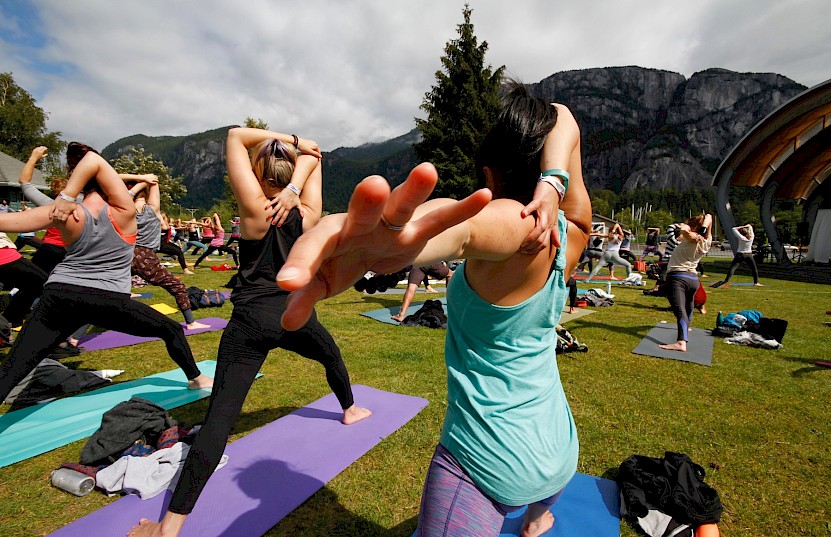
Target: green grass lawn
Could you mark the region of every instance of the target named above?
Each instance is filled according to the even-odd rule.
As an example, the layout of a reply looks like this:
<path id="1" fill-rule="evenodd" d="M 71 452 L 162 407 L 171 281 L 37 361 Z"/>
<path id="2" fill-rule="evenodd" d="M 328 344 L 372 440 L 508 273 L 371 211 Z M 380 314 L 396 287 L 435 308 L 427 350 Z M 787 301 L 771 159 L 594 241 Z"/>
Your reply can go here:
<path id="1" fill-rule="evenodd" d="M 613 478 L 621 461 L 633 454 L 662 456 L 666 450 L 685 453 L 707 470 L 707 482 L 719 490 L 725 509 L 720 530 L 725 536 L 831 535 L 831 406 L 831 370 L 812 365 L 814 360 L 831 358 L 831 328 L 824 325 L 831 305 L 831 286 L 762 278 L 765 288 L 709 289 L 708 315 L 694 317 L 693 326 L 712 329 L 716 313 L 758 308 L 765 315 L 790 321 L 782 349 L 774 351 L 731 346 L 716 340 L 712 367 L 630 354 L 639 341 L 658 321 L 675 322 L 665 299 L 643 296 L 641 289 L 614 287 L 616 305 L 569 323 L 567 327 L 590 351 L 559 357 L 560 374 L 579 430 L 581 446 L 579 472 Z M 340 345 L 354 383 L 427 398 L 430 403 L 418 416 L 359 459 L 267 534 L 277 536 L 408 536 L 414 532 L 424 474 L 439 434 L 445 408 L 443 331 L 383 324 L 360 316 L 361 312 L 400 304 L 401 295 L 362 295 L 352 290 L 321 303 L 317 313 Z M 80 499 L 50 486 L 49 473 L 64 461 L 76 461 L 85 441 L 80 441 L 0 470 L 0 534 L 6 537 L 44 535 L 114 500 L 96 492 Z M 262 370 L 264 376 L 255 382 L 235 429 L 235 439 L 329 393 L 321 366 L 284 351 L 273 351 Z M 125 369 L 117 382 L 133 379 L 174 368 L 161 342 L 65 358 L 65 364 L 84 369 Z M 188 338 L 197 360 L 214 359 L 220 335 L 217 331 Z M 202 269 L 184 280 L 187 285 L 218 289 L 232 273 Z M 189 424 L 201 420 L 207 406 L 205 400 L 170 411 L 175 419 Z M 230 316 L 231 304 L 197 311 L 197 316 Z M 176 304 L 165 291 L 151 286 L 154 297 L 145 302 Z M 718 280 L 719 266 L 708 267 L 712 275 L 705 285 Z M 631 537 L 637 533 L 624 522 L 620 534 Z M 733 281 L 749 281 L 742 271 Z M 419 294 L 416 301 L 436 296 Z"/>

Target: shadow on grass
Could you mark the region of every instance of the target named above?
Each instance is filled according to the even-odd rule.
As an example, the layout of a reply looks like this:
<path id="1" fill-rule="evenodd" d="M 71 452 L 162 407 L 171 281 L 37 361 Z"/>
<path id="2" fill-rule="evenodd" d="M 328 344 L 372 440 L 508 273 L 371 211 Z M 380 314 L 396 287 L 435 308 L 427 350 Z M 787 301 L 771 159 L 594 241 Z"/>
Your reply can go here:
<path id="1" fill-rule="evenodd" d="M 801 364 L 805 366 L 792 372 L 790 376 L 797 378 L 803 377 L 808 374 L 820 372 L 827 372 L 831 375 L 831 368 L 824 366 L 816 365 L 815 362 L 824 360 L 817 358 L 784 357 L 783 359 L 794 363 Z"/>
<path id="2" fill-rule="evenodd" d="M 364 537 L 410 537 L 415 532 L 417 525 L 417 517 L 413 517 L 392 528 L 384 528 L 374 522 L 352 512 L 341 504 L 337 494 L 325 485 L 300 507 L 280 522 L 277 528 L 271 530 L 265 535 L 342 535 L 346 536 L 357 535 Z"/>
<path id="3" fill-rule="evenodd" d="M 576 328 L 597 328 L 611 331 L 626 335 L 637 337 L 641 339 L 655 326 L 653 325 L 627 326 L 619 326 L 601 322 L 589 321 L 585 316 L 574 320 L 569 323 L 569 329 Z"/>

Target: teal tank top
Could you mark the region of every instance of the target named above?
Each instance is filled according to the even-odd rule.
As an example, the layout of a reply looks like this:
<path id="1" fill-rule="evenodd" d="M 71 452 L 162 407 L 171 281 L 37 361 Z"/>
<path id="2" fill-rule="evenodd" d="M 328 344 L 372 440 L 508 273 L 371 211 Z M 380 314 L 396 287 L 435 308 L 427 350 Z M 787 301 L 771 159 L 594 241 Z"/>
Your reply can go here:
<path id="1" fill-rule="evenodd" d="M 542 289 L 522 303 L 514 306 L 497 306 L 483 300 L 467 284 L 464 263 L 450 281 L 447 294 L 448 322 L 445 351 L 448 391 L 448 406 L 440 441 L 454 456 L 477 485 L 494 500 L 512 506 L 524 505 L 550 497 L 564 488 L 576 471 L 579 448 L 576 427 L 560 380 L 555 351 L 557 338 L 555 328 L 559 321 L 567 296 L 564 276 L 566 241 L 566 220 L 561 211 L 558 224 L 562 246 L 556 256 L 552 272 Z"/>

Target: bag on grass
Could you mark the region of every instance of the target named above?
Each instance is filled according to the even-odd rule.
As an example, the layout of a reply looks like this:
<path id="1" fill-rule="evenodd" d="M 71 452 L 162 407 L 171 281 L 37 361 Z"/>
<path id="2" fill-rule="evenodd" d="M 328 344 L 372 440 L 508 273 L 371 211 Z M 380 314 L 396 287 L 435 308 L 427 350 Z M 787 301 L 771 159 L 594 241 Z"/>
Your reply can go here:
<path id="1" fill-rule="evenodd" d="M 405 326 L 424 326 L 430 328 L 447 328 L 447 318 L 442 304 L 440 300 L 427 300 L 420 309 L 413 314 L 406 317 L 401 324 Z"/>
<path id="2" fill-rule="evenodd" d="M 190 286 L 187 290 L 189 300 L 191 305 L 191 309 L 195 310 L 200 308 L 211 307 L 220 307 L 224 304 L 225 300 L 224 296 L 217 290 L 204 290 L 194 286 Z"/>

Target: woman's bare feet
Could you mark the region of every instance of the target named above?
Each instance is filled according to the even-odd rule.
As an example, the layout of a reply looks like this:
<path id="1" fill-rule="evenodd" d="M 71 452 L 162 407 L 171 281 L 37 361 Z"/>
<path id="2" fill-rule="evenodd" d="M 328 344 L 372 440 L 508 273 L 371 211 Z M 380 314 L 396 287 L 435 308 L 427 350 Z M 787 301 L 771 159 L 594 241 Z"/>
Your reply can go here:
<path id="1" fill-rule="evenodd" d="M 194 323 L 186 324 L 186 328 L 190 330 L 207 328 L 211 328 L 210 325 L 204 324 L 197 321 L 192 322 Z"/>
<path id="2" fill-rule="evenodd" d="M 213 385 L 213 381 L 214 379 L 203 374 L 200 374 L 199 376 L 193 379 L 188 379 L 188 389 L 194 390 L 199 389 L 211 389 Z"/>
<path id="3" fill-rule="evenodd" d="M 569 314 L 573 314 L 575 310 L 575 308 L 573 307 L 569 307 L 569 311 L 568 312 Z"/>
<path id="4" fill-rule="evenodd" d="M 184 269 L 183 270 L 183 274 L 190 275 L 196 274 L 194 272 L 187 268 L 186 268 Z"/>
<path id="5" fill-rule="evenodd" d="M 706 307 L 703 303 L 702 305 L 698 307 L 699 310 L 702 315 L 706 315 L 707 311 Z"/>
<path id="6" fill-rule="evenodd" d="M 763 286 L 763 284 L 759 283 L 755 283 L 754 286 Z"/>
<path id="7" fill-rule="evenodd" d="M 167 512 L 160 523 L 154 522 L 144 518 L 140 519 L 139 524 L 131 528 L 126 537 L 177 537 L 180 533 L 187 515 L 183 515 Z"/>
<path id="8" fill-rule="evenodd" d="M 403 312 L 400 312 L 399 314 L 391 316 L 391 319 L 397 321 L 397 322 L 401 322 L 403 321 L 405 317 Z"/>
<path id="9" fill-rule="evenodd" d="M 662 344 L 658 346 L 661 348 L 667 350 L 671 350 L 683 352 L 687 352 L 687 341 L 677 341 L 676 343 L 670 344 Z"/>
<path id="10" fill-rule="evenodd" d="M 371 416 L 372 412 L 365 408 L 359 407 L 353 404 L 352 406 L 345 410 L 341 422 L 346 425 L 350 425 L 367 418 Z"/>
<path id="11" fill-rule="evenodd" d="M 536 504 L 532 504 L 528 507 L 521 531 L 521 537 L 538 537 L 542 535 L 552 528 L 555 520 L 553 516 L 547 507 Z"/>

